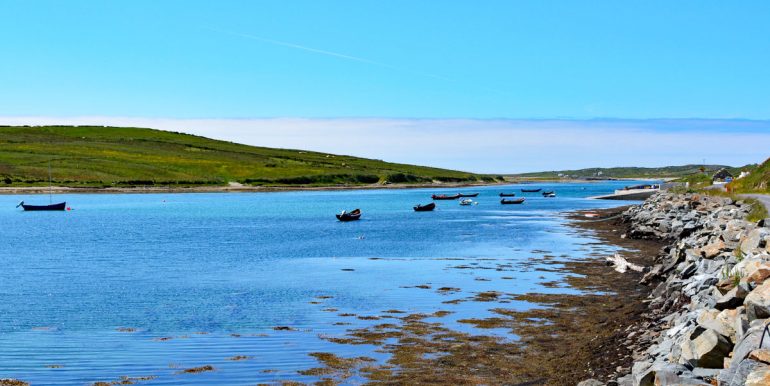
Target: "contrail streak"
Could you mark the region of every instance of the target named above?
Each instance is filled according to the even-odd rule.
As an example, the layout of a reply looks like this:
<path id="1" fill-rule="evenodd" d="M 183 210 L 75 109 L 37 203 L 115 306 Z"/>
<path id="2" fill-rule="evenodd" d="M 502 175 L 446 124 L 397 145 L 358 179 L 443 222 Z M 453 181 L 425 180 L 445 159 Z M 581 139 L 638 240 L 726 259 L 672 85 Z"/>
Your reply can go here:
<path id="1" fill-rule="evenodd" d="M 373 65 L 398 71 L 411 73 L 417 75 L 425 76 L 446 81 L 454 82 L 455 80 L 434 74 L 411 70 L 359 57 L 344 54 L 282 41 L 231 31 L 223 30 L 207 27 L 203 28 L 215 32 L 227 34 L 253 40 L 284 47 L 292 48 L 309 52 L 338 58 L 368 64 Z"/>

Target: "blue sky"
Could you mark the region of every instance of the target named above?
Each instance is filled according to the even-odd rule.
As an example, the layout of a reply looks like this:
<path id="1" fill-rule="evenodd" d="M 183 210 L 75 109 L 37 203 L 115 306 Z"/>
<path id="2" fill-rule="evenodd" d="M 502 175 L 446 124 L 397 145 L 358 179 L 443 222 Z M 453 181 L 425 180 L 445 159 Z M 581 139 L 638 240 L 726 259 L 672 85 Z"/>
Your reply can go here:
<path id="1" fill-rule="evenodd" d="M 759 120 L 760 133 L 767 130 L 770 111 L 770 1 L 668 1 L 621 2 L 611 1 L 286 1 L 6 1 L 0 2 L 0 117 L 80 117 L 189 119 L 340 118 L 413 119 L 545 119 L 590 120 L 594 118 L 637 119 L 682 118 Z M 646 129 L 658 133 L 705 130 L 727 136 L 737 129 L 720 121 L 693 126 L 657 121 Z M 758 155 L 736 154 L 722 158 L 724 162 L 740 163 Z M 582 129 L 598 135 L 607 122 L 603 119 L 596 129 Z M 693 160 L 705 158 L 682 144 Z M 310 141 L 290 144 L 298 148 L 313 148 Z M 611 162 L 607 157 L 584 161 Z"/>

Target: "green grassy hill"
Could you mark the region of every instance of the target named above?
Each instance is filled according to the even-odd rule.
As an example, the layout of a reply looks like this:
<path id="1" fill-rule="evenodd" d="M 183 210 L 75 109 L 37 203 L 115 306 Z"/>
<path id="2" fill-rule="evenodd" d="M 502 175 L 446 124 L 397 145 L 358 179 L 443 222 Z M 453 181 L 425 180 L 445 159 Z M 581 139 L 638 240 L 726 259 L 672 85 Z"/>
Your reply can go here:
<path id="1" fill-rule="evenodd" d="M 675 178 L 698 174 L 702 174 L 700 168 L 703 166 L 708 174 L 712 174 L 722 168 L 726 168 L 732 171 L 740 172 L 740 168 L 734 168 L 729 166 L 719 165 L 683 165 L 681 166 L 670 166 L 654 168 L 636 167 L 591 168 L 572 170 L 550 171 L 518 174 L 514 177 L 543 178 L 559 178 L 559 174 L 579 178 L 595 177 L 608 178 L 659 178 L 668 177 Z"/>
<path id="2" fill-rule="evenodd" d="M 48 168 L 50 162 L 54 185 L 99 187 L 150 185 L 222 185 L 232 182 L 256 185 L 311 185 L 368 184 L 387 181 L 394 183 L 464 182 L 493 181 L 493 177 L 443 169 L 392 163 L 362 158 L 306 151 L 255 147 L 185 134 L 140 128 L 72 126 L 18 127 L 0 127 L 0 186 L 44 185 L 48 183 Z"/>
<path id="3" fill-rule="evenodd" d="M 743 178 L 735 180 L 735 181 L 729 184 L 731 191 L 738 193 L 746 193 L 753 192 L 770 193 L 770 158 L 752 170 L 751 170 L 749 175 Z"/>

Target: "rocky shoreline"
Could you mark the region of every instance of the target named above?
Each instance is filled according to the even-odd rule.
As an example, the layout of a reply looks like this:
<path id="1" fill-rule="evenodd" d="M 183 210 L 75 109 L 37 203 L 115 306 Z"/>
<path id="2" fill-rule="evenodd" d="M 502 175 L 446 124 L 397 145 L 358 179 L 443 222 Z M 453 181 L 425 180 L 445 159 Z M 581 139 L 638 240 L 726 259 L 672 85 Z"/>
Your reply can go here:
<path id="1" fill-rule="evenodd" d="M 622 221 L 629 225 L 626 237 L 637 239 L 659 239 L 668 243 L 650 266 L 646 267 L 641 283 L 652 288 L 651 294 L 646 301 L 647 311 L 642 319 L 625 330 L 626 338 L 623 343 L 632 353 L 634 364 L 628 373 L 606 383 L 593 379 L 580 382 L 580 386 L 613 385 L 770 385 L 770 332 L 764 331 L 770 319 L 770 239 L 770 220 L 754 223 L 744 220 L 751 209 L 750 204 L 725 197 L 664 193 L 651 197 L 644 204 L 630 208 L 622 214 Z"/>

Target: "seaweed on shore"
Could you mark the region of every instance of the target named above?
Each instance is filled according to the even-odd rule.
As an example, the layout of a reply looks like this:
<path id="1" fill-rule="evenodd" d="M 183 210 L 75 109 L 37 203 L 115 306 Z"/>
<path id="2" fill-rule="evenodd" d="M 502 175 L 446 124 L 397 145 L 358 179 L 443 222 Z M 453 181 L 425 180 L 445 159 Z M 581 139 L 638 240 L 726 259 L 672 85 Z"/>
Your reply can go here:
<path id="1" fill-rule="evenodd" d="M 432 314 L 411 314 L 399 318 L 400 323 L 386 323 L 349 330 L 342 336 L 321 337 L 338 344 L 363 344 L 379 346 L 376 351 L 391 355 L 387 361 L 347 370 L 376 384 L 517 384 L 574 384 L 579 380 L 592 377 L 606 379 L 612 376 L 617 367 L 630 365 L 631 360 L 626 349 L 617 343 L 619 333 L 640 317 L 644 307 L 641 302 L 648 290 L 638 285 L 638 278 L 608 270 L 602 259 L 590 256 L 585 259 L 564 258 L 560 261 L 550 255 L 548 260 L 532 266 L 561 274 L 566 285 L 578 290 L 579 294 L 555 294 L 535 293 L 514 295 L 493 291 L 480 292 L 469 298 L 450 300 L 442 303 L 453 304 L 470 301 L 502 303 L 512 301 L 528 302 L 540 306 L 524 310 L 497 307 L 490 310 L 496 315 L 486 318 L 467 318 L 458 321 L 483 329 L 506 328 L 513 334 L 511 339 L 485 335 L 476 335 L 453 330 L 440 323 L 430 323 L 427 318 L 445 316 L 449 312 L 441 311 Z M 613 230 L 614 224 L 602 224 L 611 231 L 598 234 L 605 242 L 620 243 L 625 247 L 640 251 L 642 258 L 651 259 L 659 248 L 658 244 L 627 240 L 621 241 Z M 344 381 L 331 370 L 322 370 L 328 376 L 324 381 Z M 548 264 L 554 268 L 543 269 L 541 264 Z M 534 253 L 550 253 L 537 249 Z M 553 287 L 558 283 L 545 283 Z"/>
<path id="2" fill-rule="evenodd" d="M 133 385 L 137 383 L 137 382 L 141 382 L 153 380 L 157 378 L 157 376 L 139 376 L 137 377 L 121 376 L 119 380 L 111 381 L 107 382 L 103 381 L 98 381 L 91 384 L 91 386 L 103 386 L 126 385 Z M 1 383 L 0 381 L 0 386 L 5 386 Z"/>
<path id="3" fill-rule="evenodd" d="M 4 378 L 5 379 L 0 379 L 0 386 L 29 386 L 29 383 L 27 382 L 16 379 Z"/>
<path id="4" fill-rule="evenodd" d="M 333 375 L 335 380 L 343 380 L 347 379 L 353 375 L 356 369 L 366 363 L 371 363 L 376 361 L 368 357 L 344 358 L 331 353 L 317 352 L 308 354 L 316 359 L 324 366 L 298 371 L 299 374 L 304 375 L 318 376 Z M 332 379 L 324 379 L 327 381 L 332 381 Z"/>

